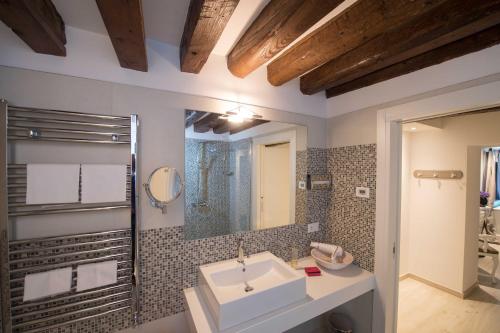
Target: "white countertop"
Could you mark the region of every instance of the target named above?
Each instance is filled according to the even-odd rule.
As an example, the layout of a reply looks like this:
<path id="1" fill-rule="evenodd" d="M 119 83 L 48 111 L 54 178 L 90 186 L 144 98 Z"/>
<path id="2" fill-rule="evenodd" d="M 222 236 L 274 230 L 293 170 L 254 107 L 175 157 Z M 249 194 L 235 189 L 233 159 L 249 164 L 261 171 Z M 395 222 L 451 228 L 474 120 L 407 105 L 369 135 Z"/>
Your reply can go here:
<path id="1" fill-rule="evenodd" d="M 303 300 L 220 332 L 221 333 L 254 332 L 258 333 L 269 332 L 283 332 L 351 300 L 375 288 L 375 278 L 373 274 L 356 266 L 352 265 L 338 271 L 329 270 L 317 265 L 311 257 L 299 259 L 299 266 L 318 266 L 322 272 L 322 276 L 306 277 L 307 298 Z M 193 331 L 200 333 L 219 333 L 197 286 L 184 290 L 184 294 L 188 308 L 186 314 Z"/>

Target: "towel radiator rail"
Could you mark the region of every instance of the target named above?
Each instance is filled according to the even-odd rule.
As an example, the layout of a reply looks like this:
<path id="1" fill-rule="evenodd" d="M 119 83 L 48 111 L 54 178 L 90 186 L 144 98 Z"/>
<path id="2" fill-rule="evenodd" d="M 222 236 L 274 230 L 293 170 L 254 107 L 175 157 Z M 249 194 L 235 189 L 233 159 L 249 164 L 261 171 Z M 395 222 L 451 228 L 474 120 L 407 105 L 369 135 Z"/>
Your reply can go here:
<path id="1" fill-rule="evenodd" d="M 9 106 L 5 100 L 0 100 L 0 261 L 1 265 L 0 280 L 1 315 L 3 332 L 37 332 L 72 324 L 109 314 L 120 313 L 131 317 L 135 325 L 138 321 L 139 301 L 138 231 L 137 218 L 137 140 L 138 118 L 136 114 L 129 117 Z M 125 202 L 89 204 L 76 203 L 32 205 L 26 204 L 26 164 L 9 164 L 7 156 L 8 144 L 21 140 L 60 142 L 74 144 L 109 144 L 130 145 L 130 163 L 127 168 L 127 193 Z M 115 209 L 130 209 L 130 228 L 61 236 L 16 240 L 9 240 L 9 227 L 10 219 L 23 216 L 110 210 Z M 23 302 L 25 274 L 40 272 L 63 267 L 72 267 L 72 284 L 69 292 L 35 300 Z M 76 288 L 77 280 L 76 267 L 81 264 L 101 262 L 108 260 L 118 260 L 118 276 L 116 284 L 78 292 Z"/>
<path id="2" fill-rule="evenodd" d="M 9 217 L 21 216 L 64 213 L 73 212 L 79 212 L 91 210 L 107 210 L 130 207 L 131 189 L 131 168 L 129 164 L 127 167 L 126 202 L 82 204 L 78 202 L 61 204 L 26 204 L 26 193 L 27 179 L 26 164 L 8 164 L 7 169 L 7 186 L 9 190 L 8 199 Z M 80 189 L 79 198 L 81 198 L 81 178 L 79 188 Z"/>

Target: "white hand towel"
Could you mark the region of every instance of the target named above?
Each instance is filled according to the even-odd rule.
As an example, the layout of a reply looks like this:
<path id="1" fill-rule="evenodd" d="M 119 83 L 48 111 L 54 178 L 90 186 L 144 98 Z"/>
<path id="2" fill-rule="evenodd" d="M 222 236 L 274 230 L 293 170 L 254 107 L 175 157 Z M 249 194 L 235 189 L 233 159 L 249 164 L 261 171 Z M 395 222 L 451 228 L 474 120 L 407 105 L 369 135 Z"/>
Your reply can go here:
<path id="1" fill-rule="evenodd" d="M 319 250 L 322 252 L 331 256 L 332 260 L 343 257 L 344 253 L 343 248 L 337 245 L 329 244 L 325 243 L 311 242 L 310 246 Z"/>
<path id="2" fill-rule="evenodd" d="M 26 204 L 72 203 L 78 202 L 79 181 L 80 165 L 76 164 L 27 164 L 27 183 Z"/>
<path id="3" fill-rule="evenodd" d="M 62 293 L 69 292 L 71 288 L 72 274 L 72 270 L 71 266 L 66 268 L 58 269 L 45 272 L 31 274 L 25 275 L 24 289 L 23 302 L 37 299 L 59 294 Z"/>
<path id="4" fill-rule="evenodd" d="M 97 263 L 82 265 L 77 266 L 77 292 L 89 289 L 91 289 L 111 284 L 115 284 L 117 281 L 117 263 L 117 260 L 108 261 Z"/>
<path id="5" fill-rule="evenodd" d="M 81 201 L 83 203 L 118 202 L 126 201 L 127 165 L 121 165 L 89 164 L 82 164 L 81 169 L 82 178 Z"/>

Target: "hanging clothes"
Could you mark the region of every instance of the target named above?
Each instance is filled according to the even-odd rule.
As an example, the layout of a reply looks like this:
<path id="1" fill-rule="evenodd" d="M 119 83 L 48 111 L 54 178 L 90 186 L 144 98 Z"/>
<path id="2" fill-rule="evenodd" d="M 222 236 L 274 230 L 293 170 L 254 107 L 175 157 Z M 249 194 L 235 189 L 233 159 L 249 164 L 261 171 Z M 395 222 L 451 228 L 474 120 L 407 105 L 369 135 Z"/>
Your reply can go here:
<path id="1" fill-rule="evenodd" d="M 497 192 L 497 160 L 496 155 L 491 148 L 487 153 L 486 173 L 485 180 L 485 191 L 489 193 L 488 204 L 489 207 L 493 207 L 495 200 Z"/>

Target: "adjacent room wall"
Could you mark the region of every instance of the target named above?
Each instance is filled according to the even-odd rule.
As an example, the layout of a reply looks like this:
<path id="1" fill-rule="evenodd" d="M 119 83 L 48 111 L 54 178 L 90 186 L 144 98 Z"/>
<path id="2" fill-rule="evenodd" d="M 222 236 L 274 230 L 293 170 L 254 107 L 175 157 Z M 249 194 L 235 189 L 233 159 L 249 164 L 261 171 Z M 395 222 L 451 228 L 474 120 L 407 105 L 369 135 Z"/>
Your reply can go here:
<path id="1" fill-rule="evenodd" d="M 402 203 L 400 275 L 408 272 L 450 289 L 458 293 L 464 292 L 477 281 L 477 230 L 478 216 L 479 166 L 480 160 L 473 161 L 471 157 L 477 157 L 471 147 L 494 145 L 500 142 L 500 112 L 493 112 L 444 118 L 442 130 L 409 133 L 403 143 L 403 161 L 407 160 L 403 165 L 402 193 L 408 192 L 408 204 Z M 463 170 L 464 178 L 460 180 L 443 180 L 415 179 L 412 174 L 417 169 Z M 405 255 L 404 247 L 406 242 L 410 245 Z"/>

